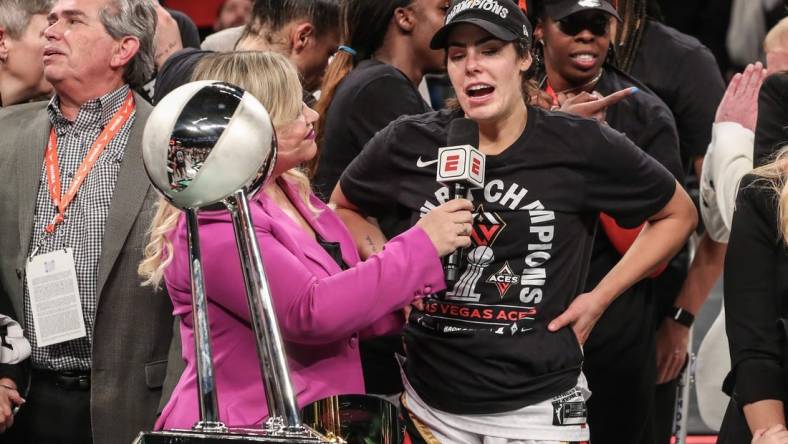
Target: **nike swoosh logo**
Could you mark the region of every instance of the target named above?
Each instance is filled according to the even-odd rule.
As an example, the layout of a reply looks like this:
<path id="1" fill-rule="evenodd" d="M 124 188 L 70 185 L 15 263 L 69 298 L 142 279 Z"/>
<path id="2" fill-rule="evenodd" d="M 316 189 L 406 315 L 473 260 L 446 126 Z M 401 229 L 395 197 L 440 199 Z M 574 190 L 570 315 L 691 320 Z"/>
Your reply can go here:
<path id="1" fill-rule="evenodd" d="M 427 161 L 422 161 L 421 157 L 419 157 L 416 163 L 417 167 L 422 168 L 438 163 L 438 159 Z"/>

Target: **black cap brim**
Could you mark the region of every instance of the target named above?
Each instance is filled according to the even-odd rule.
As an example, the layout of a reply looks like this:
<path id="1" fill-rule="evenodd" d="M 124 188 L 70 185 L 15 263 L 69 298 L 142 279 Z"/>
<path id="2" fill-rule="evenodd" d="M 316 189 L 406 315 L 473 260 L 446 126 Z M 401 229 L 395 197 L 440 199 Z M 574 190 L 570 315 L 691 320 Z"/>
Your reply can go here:
<path id="1" fill-rule="evenodd" d="M 571 1 L 572 5 L 566 5 L 567 2 L 551 3 L 547 3 L 544 5 L 547 16 L 556 21 L 560 20 L 578 12 L 593 10 L 598 10 L 609 14 L 616 18 L 619 21 L 623 21 L 622 20 L 615 7 L 611 4 L 604 0 L 600 0 L 598 6 L 588 7 L 581 6 L 579 2 Z"/>
<path id="2" fill-rule="evenodd" d="M 456 25 L 463 23 L 473 24 L 485 30 L 498 39 L 509 42 L 515 40 L 521 36 L 510 30 L 484 19 L 472 17 L 467 18 L 459 18 L 444 26 L 438 30 L 431 40 L 430 45 L 430 49 L 444 49 L 448 47 L 448 38 L 451 31 Z"/>

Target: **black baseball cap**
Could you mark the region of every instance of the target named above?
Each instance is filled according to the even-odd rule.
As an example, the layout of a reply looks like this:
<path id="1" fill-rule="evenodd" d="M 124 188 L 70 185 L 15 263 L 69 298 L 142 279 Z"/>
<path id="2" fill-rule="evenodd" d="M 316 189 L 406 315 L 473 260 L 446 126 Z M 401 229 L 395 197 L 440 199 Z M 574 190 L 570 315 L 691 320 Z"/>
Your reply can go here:
<path id="1" fill-rule="evenodd" d="M 589 10 L 598 10 L 610 14 L 620 21 L 622 20 L 614 6 L 607 0 L 544 0 L 544 6 L 546 14 L 552 19 L 557 21 L 576 13 Z"/>
<path id="2" fill-rule="evenodd" d="M 454 0 L 446 17 L 444 26 L 439 29 L 433 37 L 430 44 L 431 49 L 442 49 L 448 46 L 448 36 L 454 26 L 460 23 L 469 23 L 480 27 L 497 38 L 507 42 L 522 38 L 531 39 L 532 27 L 522 10 L 511 0 Z"/>

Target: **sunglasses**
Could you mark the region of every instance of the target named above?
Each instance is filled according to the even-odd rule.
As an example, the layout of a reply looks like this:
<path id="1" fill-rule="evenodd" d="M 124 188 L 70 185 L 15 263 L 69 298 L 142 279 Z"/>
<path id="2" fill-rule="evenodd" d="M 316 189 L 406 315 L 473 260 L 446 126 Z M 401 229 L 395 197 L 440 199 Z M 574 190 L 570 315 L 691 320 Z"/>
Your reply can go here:
<path id="1" fill-rule="evenodd" d="M 576 14 L 574 14 L 557 21 L 559 29 L 565 34 L 569 36 L 575 36 L 584 30 L 588 30 L 596 36 L 603 36 L 608 33 L 609 17 L 604 14 L 598 14 L 589 17 Z"/>

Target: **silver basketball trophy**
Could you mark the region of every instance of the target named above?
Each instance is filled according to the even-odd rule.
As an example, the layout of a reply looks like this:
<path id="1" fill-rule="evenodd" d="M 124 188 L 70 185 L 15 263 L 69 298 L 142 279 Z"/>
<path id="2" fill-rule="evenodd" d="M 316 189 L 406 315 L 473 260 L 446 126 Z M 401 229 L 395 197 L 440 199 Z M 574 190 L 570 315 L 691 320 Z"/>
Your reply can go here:
<path id="1" fill-rule="evenodd" d="M 169 430 L 140 433 L 134 444 L 200 444 L 253 442 L 306 444 L 319 443 L 364 443 L 399 444 L 403 434 L 395 408 L 385 400 L 359 395 L 332 396 L 306 407 L 304 416 L 312 427 L 302 424 L 288 368 L 283 342 L 277 322 L 247 199 L 261 190 L 272 171 L 276 156 L 276 138 L 270 117 L 261 103 L 250 94 L 233 85 L 216 81 L 199 81 L 183 85 L 164 97 L 151 113 L 145 128 L 143 140 L 143 161 L 151 182 L 170 203 L 186 213 L 191 277 L 194 336 L 196 356 L 200 420 L 189 430 Z M 228 210 L 231 216 L 244 280 L 270 419 L 260 426 L 227 427 L 219 417 L 203 272 L 201 263 L 197 211 L 206 208 Z"/>

